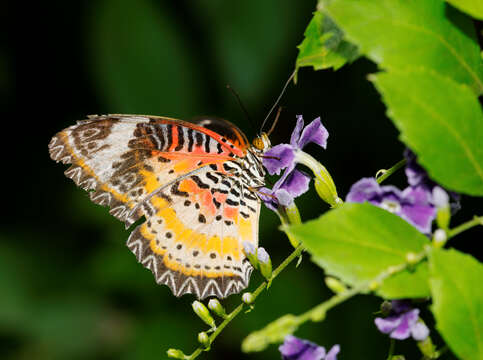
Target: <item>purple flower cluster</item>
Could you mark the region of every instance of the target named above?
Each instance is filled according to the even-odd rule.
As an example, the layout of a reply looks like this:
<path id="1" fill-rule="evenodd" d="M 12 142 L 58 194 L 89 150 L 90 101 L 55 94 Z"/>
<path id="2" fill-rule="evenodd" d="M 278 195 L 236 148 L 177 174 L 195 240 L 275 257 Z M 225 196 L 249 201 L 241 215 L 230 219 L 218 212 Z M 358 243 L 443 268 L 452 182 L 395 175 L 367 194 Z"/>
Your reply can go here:
<path id="1" fill-rule="evenodd" d="M 431 231 L 431 225 L 436 216 L 437 209 L 449 205 L 449 199 L 448 195 L 445 191 L 429 178 L 426 172 L 416 161 L 415 155 L 409 149 L 405 153 L 407 160 L 407 165 L 405 169 L 409 185 L 406 189 L 401 190 L 394 186 L 390 185 L 380 186 L 374 178 L 364 178 L 355 183 L 351 188 L 346 198 L 347 202 L 357 202 L 361 203 L 367 201 L 388 211 L 392 212 L 406 220 L 424 234 L 429 234 Z M 454 201 L 451 205 L 455 210 L 459 205 L 456 194 L 452 194 L 452 198 Z"/>
<path id="2" fill-rule="evenodd" d="M 279 347 L 283 360 L 337 360 L 337 355 L 340 350 L 340 345 L 334 345 L 327 353 L 324 347 L 318 345 L 312 342 L 289 335 L 286 336 L 283 344 Z"/>
<path id="3" fill-rule="evenodd" d="M 271 189 L 264 188 L 260 189 L 261 197 L 267 207 L 276 211 L 279 205 L 288 206 L 292 204 L 294 199 L 309 190 L 310 177 L 304 172 L 295 169 L 297 156 L 297 152 L 301 150 L 308 144 L 312 142 L 317 144 L 325 149 L 327 144 L 328 132 L 321 122 L 320 118 L 317 118 L 305 127 L 302 115 L 298 115 L 295 128 L 291 135 L 290 144 L 280 144 L 273 147 L 264 153 L 263 164 L 270 175 L 280 174 L 282 170 L 285 170 L 283 174 Z"/>
<path id="4" fill-rule="evenodd" d="M 409 338 L 410 336 L 417 341 L 425 340 L 429 334 L 429 330 L 425 324 L 421 321 L 419 321 L 419 309 L 411 309 L 409 301 L 399 300 L 394 300 L 391 302 L 392 308 L 388 317 L 375 319 L 375 323 L 377 327 L 382 333 L 387 334 L 392 338 L 402 340 Z"/>
<path id="5" fill-rule="evenodd" d="M 380 186 L 374 178 L 363 178 L 352 186 L 345 200 L 349 202 L 357 202 L 361 203 L 367 201 L 373 204 L 402 217 L 417 228 L 424 233 L 430 233 L 431 229 L 431 224 L 435 217 L 436 213 L 436 209 L 431 203 L 431 194 L 420 187 L 409 187 L 402 191 L 394 186 Z"/>

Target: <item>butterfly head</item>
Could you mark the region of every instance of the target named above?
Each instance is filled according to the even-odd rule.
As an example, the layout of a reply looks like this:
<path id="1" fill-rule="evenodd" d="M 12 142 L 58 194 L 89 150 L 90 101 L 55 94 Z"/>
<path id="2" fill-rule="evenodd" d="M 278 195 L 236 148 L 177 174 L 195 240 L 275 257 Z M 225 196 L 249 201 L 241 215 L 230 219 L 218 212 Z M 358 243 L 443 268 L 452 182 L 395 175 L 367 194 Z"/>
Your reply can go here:
<path id="1" fill-rule="evenodd" d="M 256 149 L 261 152 L 263 152 L 267 150 L 267 149 L 271 147 L 271 144 L 269 139 L 267 133 L 263 132 L 255 138 L 252 143 L 252 144 L 254 147 Z"/>

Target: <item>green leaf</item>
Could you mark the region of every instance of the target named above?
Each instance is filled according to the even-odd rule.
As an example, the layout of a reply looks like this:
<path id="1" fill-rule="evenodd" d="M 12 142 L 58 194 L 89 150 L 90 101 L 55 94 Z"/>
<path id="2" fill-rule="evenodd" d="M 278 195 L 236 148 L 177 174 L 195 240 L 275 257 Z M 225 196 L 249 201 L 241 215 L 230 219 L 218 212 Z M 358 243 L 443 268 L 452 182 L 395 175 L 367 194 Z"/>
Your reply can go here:
<path id="1" fill-rule="evenodd" d="M 192 116 L 201 110 L 201 98 L 200 89 L 196 86 L 201 76 L 197 71 L 195 54 L 190 53 L 188 47 L 169 14 L 160 1 L 155 6 L 153 2 L 147 0 L 129 1 L 104 0 L 93 3 L 92 16 L 88 29 L 91 35 L 90 42 L 93 68 L 97 85 L 111 112 L 162 115 L 178 117 Z"/>
<path id="2" fill-rule="evenodd" d="M 472 257 L 454 250 L 441 250 L 434 249 L 430 255 L 430 286 L 433 299 L 432 311 L 436 319 L 436 326 L 446 342 L 455 354 L 461 359 L 478 360 L 483 358 L 483 293 L 481 289 L 481 282 L 483 278 L 483 265 Z"/>
<path id="3" fill-rule="evenodd" d="M 420 253 L 429 240 L 414 227 L 399 217 L 384 210 L 369 204 L 346 203 L 340 208 L 330 211 L 315 220 L 309 221 L 303 224 L 290 227 L 286 230 L 305 245 L 312 256 L 312 260 L 326 271 L 330 275 L 334 275 L 350 285 L 356 285 L 373 279 L 384 271 L 391 267 L 405 263 L 407 252 Z M 421 263 L 412 271 L 406 270 L 395 276 L 387 279 L 377 290 L 378 294 L 387 298 L 424 297 L 429 295 L 429 290 L 427 282 L 427 263 Z"/>
<path id="4" fill-rule="evenodd" d="M 397 70 L 413 67 L 424 67 L 438 72 L 460 83 L 467 84 L 478 94 L 483 93 L 483 69 L 480 51 L 471 19 L 445 6 L 444 2 L 440 0 L 402 0 L 384 1 L 362 0 L 334 0 L 330 2 L 326 0 L 321 0 L 328 12 L 345 33 L 347 40 L 359 46 L 359 51 L 367 56 L 385 69 Z"/>
<path id="5" fill-rule="evenodd" d="M 445 0 L 449 3 L 460 10 L 467 13 L 472 16 L 481 20 L 483 20 L 483 1 L 479 0 Z"/>
<path id="6" fill-rule="evenodd" d="M 483 148 L 481 144 L 483 137 L 483 113 L 477 100 L 467 86 L 458 84 L 451 80 L 434 73 L 422 70 L 381 73 L 372 77 L 378 90 L 382 93 L 384 101 L 388 107 L 388 114 L 401 132 L 401 139 L 419 156 L 418 161 L 426 168 L 433 179 L 449 189 L 473 195 L 483 196 Z"/>
<path id="7" fill-rule="evenodd" d="M 313 17 L 304 33 L 305 37 L 302 43 L 298 46 L 299 52 L 296 62 L 296 70 L 305 66 L 313 66 L 314 70 L 318 70 L 331 68 L 337 70 L 348 62 L 354 61 L 358 55 L 356 46 L 343 39 L 343 33 L 337 26 L 329 16 L 321 11 L 316 11 Z"/>

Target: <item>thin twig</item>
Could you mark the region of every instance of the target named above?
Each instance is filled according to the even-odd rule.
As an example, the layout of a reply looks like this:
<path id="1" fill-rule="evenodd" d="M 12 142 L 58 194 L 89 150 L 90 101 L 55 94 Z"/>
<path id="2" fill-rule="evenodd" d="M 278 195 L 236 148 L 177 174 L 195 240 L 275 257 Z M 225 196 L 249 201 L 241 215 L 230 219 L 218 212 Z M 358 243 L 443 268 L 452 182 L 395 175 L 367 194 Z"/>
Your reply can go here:
<path id="1" fill-rule="evenodd" d="M 382 172 L 382 173 L 379 177 L 377 173 L 376 175 L 376 180 L 379 184 L 389 177 L 390 176 L 395 172 L 401 168 L 406 164 L 406 159 L 403 159 L 397 163 L 389 169 L 385 170 L 379 170 L 378 173 Z"/>
<path id="2" fill-rule="evenodd" d="M 473 216 L 475 217 L 471 220 L 466 222 L 448 231 L 448 239 L 452 238 L 460 233 L 465 231 L 475 226 L 479 225 L 483 225 L 483 216 Z"/>

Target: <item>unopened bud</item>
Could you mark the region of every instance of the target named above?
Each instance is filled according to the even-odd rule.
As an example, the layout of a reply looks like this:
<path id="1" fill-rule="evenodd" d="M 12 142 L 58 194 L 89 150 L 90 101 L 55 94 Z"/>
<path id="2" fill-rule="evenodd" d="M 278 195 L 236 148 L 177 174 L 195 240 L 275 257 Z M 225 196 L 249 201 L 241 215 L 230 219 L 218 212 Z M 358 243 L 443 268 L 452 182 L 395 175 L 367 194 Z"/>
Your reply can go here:
<path id="1" fill-rule="evenodd" d="M 216 326 L 215 322 L 209 311 L 204 304 L 199 301 L 195 301 L 192 303 L 192 307 L 195 313 L 208 325 L 212 328 L 215 328 Z"/>
<path id="2" fill-rule="evenodd" d="M 218 299 L 214 298 L 213 298 L 209 300 L 208 304 L 208 308 L 213 312 L 220 317 L 225 318 L 227 315 L 225 310 L 221 303 L 220 303 Z"/>
<path id="3" fill-rule="evenodd" d="M 381 313 L 385 316 L 388 316 L 392 309 L 392 305 L 390 301 L 389 301 L 386 300 L 381 303 L 380 308 Z"/>
<path id="4" fill-rule="evenodd" d="M 205 332 L 200 332 L 198 335 L 198 339 L 199 343 L 200 343 L 205 346 L 208 346 L 210 343 L 208 334 Z"/>
<path id="5" fill-rule="evenodd" d="M 288 206 L 283 209 L 284 213 L 285 216 L 279 216 L 281 220 L 282 224 L 287 224 L 291 225 L 296 224 L 301 224 L 302 222 L 299 211 L 294 201 L 290 206 Z M 298 246 L 300 242 L 290 233 L 286 231 L 286 234 L 290 242 L 295 249 Z"/>
<path id="6" fill-rule="evenodd" d="M 326 202 L 332 207 L 336 207 L 340 206 L 343 202 L 338 196 L 334 182 L 330 174 L 325 167 L 311 156 L 300 150 L 296 152 L 296 161 L 310 168 L 315 176 L 315 188 L 320 198 Z"/>
<path id="7" fill-rule="evenodd" d="M 176 349 L 170 348 L 172 349 L 167 350 L 167 356 L 170 358 L 181 359 L 185 359 L 185 355 L 181 350 L 177 349 Z"/>
<path id="8" fill-rule="evenodd" d="M 254 299 L 254 298 L 253 294 L 249 292 L 245 292 L 242 296 L 242 300 L 245 304 L 249 305 L 253 303 Z"/>
<path id="9" fill-rule="evenodd" d="M 325 283 L 329 289 L 331 289 L 334 293 L 338 294 L 343 292 L 347 290 L 347 287 L 339 280 L 333 277 L 328 276 L 328 277 L 325 278 Z"/>
<path id="10" fill-rule="evenodd" d="M 244 240 L 243 245 L 243 251 L 250 262 L 255 269 L 258 269 L 257 250 L 253 243 Z"/>
<path id="11" fill-rule="evenodd" d="M 406 262 L 410 265 L 414 265 L 419 261 L 418 257 L 415 253 L 411 252 L 408 252 L 405 257 L 406 257 Z"/>
<path id="12" fill-rule="evenodd" d="M 436 218 L 436 223 L 440 229 L 448 229 L 450 221 L 451 215 L 451 213 L 450 206 L 446 206 L 446 207 L 437 209 Z"/>
<path id="13" fill-rule="evenodd" d="M 451 211 L 449 203 L 449 197 L 445 190 L 438 186 L 435 186 L 432 192 L 432 201 L 435 206 L 437 210 L 436 217 L 436 222 L 439 228 L 446 230 L 448 229 L 449 224 L 451 216 Z"/>
<path id="14" fill-rule="evenodd" d="M 333 208 L 337 207 L 343 204 L 343 200 L 338 197 L 336 189 L 332 179 L 327 171 L 326 176 L 322 177 L 317 176 L 315 180 L 315 188 L 320 198 L 329 204 Z"/>
<path id="15" fill-rule="evenodd" d="M 434 232 L 433 237 L 433 243 L 434 247 L 438 248 L 442 248 L 445 244 L 447 240 L 447 235 L 445 230 L 441 229 L 438 229 Z"/>
<path id="16" fill-rule="evenodd" d="M 270 257 L 266 251 L 263 247 L 259 247 L 257 253 L 257 257 L 259 265 L 260 270 L 265 279 L 270 280 L 272 276 L 272 265 Z"/>

